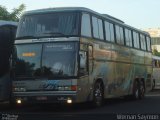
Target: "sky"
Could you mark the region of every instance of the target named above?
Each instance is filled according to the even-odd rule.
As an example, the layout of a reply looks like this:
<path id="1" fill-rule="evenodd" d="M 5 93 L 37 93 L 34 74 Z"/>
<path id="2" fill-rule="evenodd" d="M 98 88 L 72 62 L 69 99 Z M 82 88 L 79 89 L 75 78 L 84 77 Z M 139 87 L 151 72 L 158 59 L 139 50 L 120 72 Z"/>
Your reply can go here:
<path id="1" fill-rule="evenodd" d="M 26 5 L 26 11 L 31 10 L 46 8 L 61 7 L 86 7 L 91 9 L 97 12 L 105 14 L 108 14 L 122 20 L 123 21 L 127 24 L 134 27 L 139 29 L 154 28 L 160 28 L 160 13 L 159 15 L 160 7 L 160 0 L 0 0 L 0 5 L 4 6 L 9 10 L 7 11 L 12 11 L 12 9 L 17 7 L 22 3 Z"/>

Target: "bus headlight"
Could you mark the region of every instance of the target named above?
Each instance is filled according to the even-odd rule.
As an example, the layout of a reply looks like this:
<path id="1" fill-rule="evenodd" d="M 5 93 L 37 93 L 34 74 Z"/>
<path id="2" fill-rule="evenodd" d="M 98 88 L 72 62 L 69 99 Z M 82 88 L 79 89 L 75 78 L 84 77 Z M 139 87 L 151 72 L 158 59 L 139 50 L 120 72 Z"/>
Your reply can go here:
<path id="1" fill-rule="evenodd" d="M 17 104 L 21 104 L 23 102 L 19 99 L 17 99 L 16 102 Z"/>
<path id="2" fill-rule="evenodd" d="M 67 101 L 68 104 L 71 104 L 72 102 L 71 98 L 70 100 L 69 98 Z"/>

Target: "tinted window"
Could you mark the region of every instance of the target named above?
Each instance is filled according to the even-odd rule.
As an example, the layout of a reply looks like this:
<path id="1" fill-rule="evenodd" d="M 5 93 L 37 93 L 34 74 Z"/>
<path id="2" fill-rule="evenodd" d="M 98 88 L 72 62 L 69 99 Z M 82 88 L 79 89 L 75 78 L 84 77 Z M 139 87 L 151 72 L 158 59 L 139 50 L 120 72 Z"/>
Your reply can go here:
<path id="1" fill-rule="evenodd" d="M 88 69 L 87 65 L 88 67 L 87 62 L 87 52 L 85 51 L 81 51 L 79 52 L 80 58 L 80 70 L 79 71 L 80 75 L 84 75 L 88 73 Z"/>
<path id="2" fill-rule="evenodd" d="M 147 43 L 147 50 L 150 51 L 151 51 L 151 41 L 149 37 L 146 37 Z"/>
<path id="3" fill-rule="evenodd" d="M 114 42 L 115 41 L 114 34 L 114 28 L 113 24 L 110 23 L 110 27 L 111 37 L 111 41 Z"/>
<path id="4" fill-rule="evenodd" d="M 93 35 L 95 38 L 104 39 L 103 34 L 103 27 L 102 20 L 97 18 L 93 16 L 92 19 L 93 33 Z"/>
<path id="5" fill-rule="evenodd" d="M 141 34 L 140 33 L 140 38 L 141 48 L 142 50 L 146 50 L 146 43 L 145 36 Z"/>
<path id="6" fill-rule="evenodd" d="M 92 17 L 92 21 L 93 31 L 93 35 L 95 38 L 99 38 L 99 34 L 98 31 L 99 33 L 98 28 L 98 19 L 96 17 Z"/>
<path id="7" fill-rule="evenodd" d="M 120 33 L 119 26 L 116 25 L 116 39 L 117 43 L 121 44 L 119 43 L 121 43 L 121 38 Z"/>
<path id="8" fill-rule="evenodd" d="M 63 77 L 74 76 L 78 73 L 77 72 L 75 68 L 77 54 L 76 52 L 77 44 L 71 43 L 47 43 L 43 44 L 43 52 L 42 49 L 42 44 L 32 44 L 20 45 L 16 45 L 17 51 L 16 71 L 16 76 L 18 77 L 22 77 L 26 78 L 31 77 L 37 78 L 35 77 L 44 77 L 50 79 L 52 79 L 58 77 Z"/>
<path id="9" fill-rule="evenodd" d="M 130 46 L 129 35 L 129 30 L 127 29 L 125 29 L 125 38 L 126 46 Z"/>
<path id="10" fill-rule="evenodd" d="M 45 69 L 46 69 L 46 71 L 44 75 L 46 77 L 54 78 L 57 77 L 63 77 L 74 76 L 76 75 L 75 71 L 76 57 L 76 51 L 77 45 L 76 45 L 73 43 L 46 43 L 48 44 L 44 44 L 42 60 L 42 68 Z"/>
<path id="11" fill-rule="evenodd" d="M 105 31 L 106 39 L 107 41 L 111 41 L 111 37 L 110 28 L 109 22 L 105 22 Z"/>
<path id="12" fill-rule="evenodd" d="M 130 43 L 129 46 L 132 47 L 132 35 L 131 30 L 128 30 L 128 34 L 129 42 Z"/>
<path id="13" fill-rule="evenodd" d="M 114 42 L 114 33 L 113 24 L 110 23 L 105 21 L 105 29 L 106 39 L 107 41 L 111 41 Z"/>
<path id="14" fill-rule="evenodd" d="M 124 28 L 120 27 L 120 36 L 121 44 L 124 44 L 124 38 L 123 29 Z"/>
<path id="15" fill-rule="evenodd" d="M 124 44 L 124 39 L 123 28 L 117 25 L 116 26 L 116 39 L 118 44 Z"/>
<path id="16" fill-rule="evenodd" d="M 137 32 L 133 32 L 134 47 L 136 48 L 140 48 L 139 39 L 139 34 Z"/>
<path id="17" fill-rule="evenodd" d="M 17 32 L 17 36 L 20 40 L 21 37 L 28 37 L 26 36 L 33 37 L 53 37 L 61 36 L 72 35 L 77 35 L 78 33 L 78 26 L 79 20 L 78 18 L 79 14 L 77 13 L 65 12 L 67 13 L 58 12 L 56 13 L 51 13 L 45 14 L 47 13 L 33 15 L 29 15 L 23 16 L 20 22 Z"/>
<path id="18" fill-rule="evenodd" d="M 91 27 L 90 18 L 89 14 L 83 14 L 82 17 L 81 31 L 81 35 L 82 35 L 86 36 L 91 37 Z"/>
<path id="19" fill-rule="evenodd" d="M 40 76 L 39 71 L 40 73 L 40 67 L 41 55 L 42 45 L 38 44 L 29 44 L 27 45 L 17 45 L 16 48 L 17 54 L 16 69 L 16 75 L 20 77 L 35 77 Z"/>
<path id="20" fill-rule="evenodd" d="M 102 20 L 100 19 L 98 19 L 98 23 L 99 31 L 99 37 L 100 39 L 104 39 L 103 31 L 103 27 Z"/>

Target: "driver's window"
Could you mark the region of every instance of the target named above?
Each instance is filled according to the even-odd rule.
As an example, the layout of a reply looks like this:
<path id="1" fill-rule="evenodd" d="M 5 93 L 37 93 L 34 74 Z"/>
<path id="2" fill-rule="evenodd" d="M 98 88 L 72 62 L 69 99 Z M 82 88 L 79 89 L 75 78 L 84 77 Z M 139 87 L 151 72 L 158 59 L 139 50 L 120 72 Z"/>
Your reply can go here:
<path id="1" fill-rule="evenodd" d="M 86 75 L 88 73 L 87 66 L 87 52 L 85 51 L 80 51 L 79 55 L 80 57 L 80 75 Z"/>

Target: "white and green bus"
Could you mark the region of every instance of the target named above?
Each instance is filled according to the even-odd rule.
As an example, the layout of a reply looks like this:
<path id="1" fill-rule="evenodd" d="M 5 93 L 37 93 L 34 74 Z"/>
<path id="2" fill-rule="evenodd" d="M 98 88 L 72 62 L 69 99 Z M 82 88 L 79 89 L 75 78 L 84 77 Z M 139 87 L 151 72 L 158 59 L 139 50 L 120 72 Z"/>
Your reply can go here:
<path id="1" fill-rule="evenodd" d="M 15 46 L 17 55 L 14 64 L 15 72 L 13 84 L 13 91 L 14 101 L 20 104 L 33 102 L 38 103 L 77 103 L 91 101 L 97 106 L 102 105 L 104 99 L 122 96 L 131 96 L 136 99 L 142 99 L 147 91 L 151 90 L 152 63 L 151 43 L 149 34 L 125 24 L 124 22 L 111 16 L 105 14 L 101 14 L 86 8 L 76 7 L 70 7 L 66 8 L 53 8 L 29 11 L 24 14 L 21 18 L 18 28 L 15 42 Z"/>

